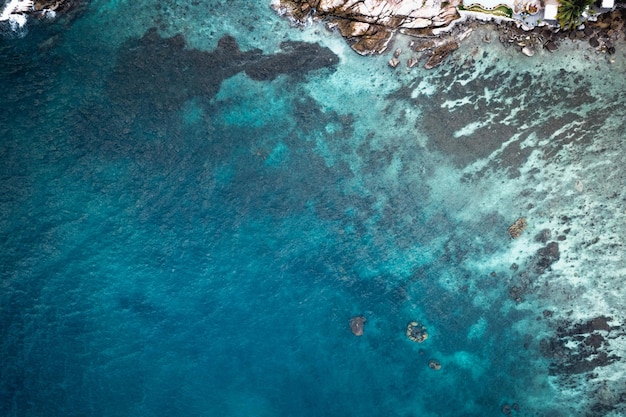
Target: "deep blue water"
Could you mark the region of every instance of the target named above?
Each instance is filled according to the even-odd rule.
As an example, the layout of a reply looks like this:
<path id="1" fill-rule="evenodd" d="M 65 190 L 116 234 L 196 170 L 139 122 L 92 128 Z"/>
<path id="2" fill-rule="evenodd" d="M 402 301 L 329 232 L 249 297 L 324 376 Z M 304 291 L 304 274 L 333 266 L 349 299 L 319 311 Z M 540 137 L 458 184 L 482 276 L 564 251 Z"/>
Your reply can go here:
<path id="1" fill-rule="evenodd" d="M 513 325 L 538 313 L 512 308 L 506 282 L 486 279 L 482 272 L 463 265 L 463 259 L 496 253 L 509 239 L 496 229 L 507 222 L 491 211 L 464 223 L 423 196 L 434 191 L 421 172 L 432 172 L 441 161 L 421 147 L 387 142 L 383 124 L 377 140 L 362 135 L 372 121 L 359 114 L 339 113 L 312 92 L 309 85 L 324 84 L 342 63 L 316 65 L 305 59 L 297 75 L 285 69 L 303 57 L 295 53 L 286 65 L 273 45 L 262 51 L 264 58 L 215 53 L 218 38 L 231 34 L 245 52 L 264 41 L 247 37 L 240 15 L 227 15 L 227 5 L 215 2 L 211 36 L 205 52 L 166 39 L 178 32 L 176 23 L 150 38 L 140 38 L 155 23 L 147 11 L 144 22 L 130 4 L 94 2 L 73 22 L 31 26 L 27 37 L 0 42 L 0 237 L 3 245 L 0 254 L 0 416 L 496 416 L 505 402 L 529 406 L 529 398 L 549 398 L 550 388 L 534 379 L 548 372 L 536 366 L 538 355 Z M 403 335 L 408 321 L 423 321 L 432 336 L 420 346 Z M 353 337 L 347 323 L 354 315 L 366 315 L 365 336 Z M 379 181 L 397 161 L 395 145 L 403 148 L 397 182 Z M 265 35 L 271 39 L 277 26 L 287 33 L 289 25 L 274 16 Z M 500 295 L 478 307 L 474 298 L 484 289 Z M 442 361 L 442 371 L 433 371 L 426 365 L 431 358 Z M 178 18 L 203 20 L 195 10 Z M 263 6 L 257 6 L 264 19 L 273 14 Z M 123 22 L 112 23 L 121 16 L 128 16 L 128 34 Z M 175 9 L 175 3 L 161 2 L 163 10 Z"/>

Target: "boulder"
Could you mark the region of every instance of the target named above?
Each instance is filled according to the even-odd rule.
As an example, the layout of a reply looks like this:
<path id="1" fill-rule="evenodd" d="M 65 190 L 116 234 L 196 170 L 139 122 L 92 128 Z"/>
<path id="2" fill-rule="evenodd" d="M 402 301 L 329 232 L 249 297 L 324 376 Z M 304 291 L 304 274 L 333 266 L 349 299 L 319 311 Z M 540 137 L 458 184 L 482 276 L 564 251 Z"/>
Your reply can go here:
<path id="1" fill-rule="evenodd" d="M 546 43 L 544 46 L 548 51 L 553 52 L 557 50 L 558 49 L 558 45 L 553 41 L 551 40 L 547 42 Z"/>
<path id="2" fill-rule="evenodd" d="M 349 322 L 350 328 L 352 332 L 355 336 L 362 336 L 364 332 L 364 323 L 366 322 L 366 318 L 362 316 L 356 316 L 352 318 L 351 318 Z"/>
<path id="3" fill-rule="evenodd" d="M 434 49 L 433 53 L 424 65 L 424 69 L 431 69 L 439 65 L 454 51 L 460 47 L 456 41 L 451 41 L 447 43 Z"/>
<path id="4" fill-rule="evenodd" d="M 410 57 L 407 61 L 407 66 L 408 68 L 412 68 L 418 64 L 419 63 L 419 59 L 416 57 Z"/>
<path id="5" fill-rule="evenodd" d="M 511 238 L 515 239 L 520 237 L 523 231 L 527 226 L 527 222 L 525 217 L 520 217 L 508 228 L 508 232 Z"/>
<path id="6" fill-rule="evenodd" d="M 534 56 L 535 52 L 534 48 L 530 46 L 524 46 L 521 50 L 523 54 L 529 57 L 530 57 Z"/>
<path id="7" fill-rule="evenodd" d="M 457 10 L 458 0 L 453 0 L 442 7 L 434 0 L 405 0 L 401 1 L 373 0 L 365 2 L 361 0 L 272 0 L 272 6 L 279 14 L 288 16 L 299 23 L 304 24 L 311 18 L 324 21 L 338 21 L 337 28 L 358 54 L 366 55 L 385 52 L 393 35 L 398 31 L 416 31 L 420 33 L 424 30 L 430 30 L 448 26 L 452 22 L 460 18 Z"/>

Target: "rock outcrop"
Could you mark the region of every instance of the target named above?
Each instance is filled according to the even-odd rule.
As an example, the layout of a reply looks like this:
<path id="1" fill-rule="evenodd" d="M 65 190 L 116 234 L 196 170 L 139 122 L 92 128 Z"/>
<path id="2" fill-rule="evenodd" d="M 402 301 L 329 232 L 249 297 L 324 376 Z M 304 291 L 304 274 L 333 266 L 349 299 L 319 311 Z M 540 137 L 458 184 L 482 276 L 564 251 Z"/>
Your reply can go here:
<path id="1" fill-rule="evenodd" d="M 388 47 L 395 33 L 400 32 L 412 36 L 425 37 L 434 36 L 434 29 L 446 27 L 452 22 L 460 17 L 457 10 L 459 0 L 441 2 L 441 0 L 283 0 L 273 0 L 272 6 L 279 14 L 289 16 L 297 23 L 303 24 L 310 19 L 324 20 L 329 28 L 338 30 L 349 43 L 353 50 L 362 55 L 367 55 L 384 52 Z"/>
<path id="2" fill-rule="evenodd" d="M 527 222 L 525 217 L 520 217 L 508 228 L 508 232 L 511 238 L 514 239 L 519 238 L 527 226 Z"/>
<path id="3" fill-rule="evenodd" d="M 51 14 L 49 13 L 65 12 L 75 6 L 75 3 L 79 3 L 79 1 L 65 0 L 12 0 L 6 4 L 0 14 L 0 20 L 8 20 L 11 15 L 29 15 L 39 17 Z"/>
<path id="4" fill-rule="evenodd" d="M 33 12 L 43 12 L 48 11 L 59 12 L 63 12 L 68 10 L 74 6 L 75 1 L 65 0 L 35 0 L 33 7 Z"/>
<path id="5" fill-rule="evenodd" d="M 350 324 L 350 328 L 353 334 L 357 336 L 362 336 L 364 331 L 364 323 L 366 322 L 366 318 L 362 316 L 357 316 L 352 318 L 351 317 L 349 324 Z"/>
<path id="6" fill-rule="evenodd" d="M 15 32 L 19 33 L 21 28 L 26 26 L 28 18 L 33 18 L 44 21 L 49 20 L 54 20 L 60 16 L 69 16 L 69 21 L 73 18 L 79 10 L 83 0 L 10 0 L 0 8 L 0 25 L 8 25 L 10 29 L 9 32 Z M 22 32 L 22 35 L 26 32 Z"/>

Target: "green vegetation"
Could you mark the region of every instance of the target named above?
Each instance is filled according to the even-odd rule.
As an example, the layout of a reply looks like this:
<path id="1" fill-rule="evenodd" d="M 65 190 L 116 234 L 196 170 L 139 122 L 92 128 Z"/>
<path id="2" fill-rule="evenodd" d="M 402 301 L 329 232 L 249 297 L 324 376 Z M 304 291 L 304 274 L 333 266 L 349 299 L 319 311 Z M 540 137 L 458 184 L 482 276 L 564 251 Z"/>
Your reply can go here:
<path id="1" fill-rule="evenodd" d="M 560 26 L 564 29 L 573 29 L 580 25 L 580 19 L 582 15 L 594 2 L 594 0 L 560 0 L 557 15 L 557 19 Z"/>
<path id="2" fill-rule="evenodd" d="M 468 6 L 459 6 L 459 9 L 468 11 L 477 12 L 495 15 L 495 16 L 499 16 L 511 18 L 513 13 L 512 9 L 504 5 L 500 5 L 493 9 L 487 9 L 475 4 Z"/>

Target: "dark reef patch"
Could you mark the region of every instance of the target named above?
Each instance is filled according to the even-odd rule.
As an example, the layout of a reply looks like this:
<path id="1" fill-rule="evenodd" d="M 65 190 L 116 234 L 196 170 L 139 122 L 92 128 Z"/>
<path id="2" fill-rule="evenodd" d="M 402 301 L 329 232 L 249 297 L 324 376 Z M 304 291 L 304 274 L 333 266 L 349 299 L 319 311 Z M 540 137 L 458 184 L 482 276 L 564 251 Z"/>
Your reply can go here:
<path id="1" fill-rule="evenodd" d="M 623 329 L 619 326 L 611 326 L 612 317 L 599 316 L 581 323 L 576 323 L 565 321 L 559 323 L 552 337 L 544 339 L 540 342 L 540 350 L 542 355 L 551 360 L 550 375 L 572 375 L 592 372 L 595 368 L 609 365 L 622 359 L 618 356 L 610 353 L 610 340 L 624 335 Z"/>
<path id="2" fill-rule="evenodd" d="M 550 270 L 551 266 L 560 259 L 559 242 L 551 241 L 536 251 L 535 255 L 528 259 L 523 268 L 518 267 L 514 268 L 515 273 L 512 278 L 513 285 L 509 288 L 509 297 L 517 303 L 523 302 L 525 295 L 536 291 L 536 283 L 539 276 Z M 535 238 L 536 241 L 540 241 L 544 243 L 548 240 L 552 232 L 548 229 L 543 229 Z"/>
<path id="3" fill-rule="evenodd" d="M 271 80 L 282 74 L 287 74 L 291 76 L 298 77 L 305 75 L 308 72 L 316 69 L 328 67 L 333 67 L 338 64 L 339 60 L 337 56 L 329 49 L 318 44 L 296 41 L 284 41 L 280 45 L 283 52 L 272 55 L 263 55 L 255 62 L 246 65 L 245 71 L 247 75 L 256 80 Z"/>
<path id="4" fill-rule="evenodd" d="M 559 246 L 557 242 L 549 242 L 546 246 L 539 249 L 536 253 L 536 260 L 535 269 L 537 273 L 543 273 L 546 269 L 550 268 L 552 264 L 560 259 Z"/>
<path id="5" fill-rule="evenodd" d="M 599 110 L 585 110 L 597 100 L 590 93 L 590 82 L 583 76 L 563 70 L 554 77 L 547 75 L 515 74 L 508 71 L 487 71 L 479 77 L 474 77 L 475 68 L 458 65 L 453 68 L 440 72 L 433 83 L 439 86 L 434 95 L 428 97 L 428 105 L 422 105 L 423 96 L 412 97 L 418 81 L 402 87 L 390 95 L 389 99 L 404 101 L 419 108 L 424 113 L 416 128 L 427 135 L 429 149 L 443 153 L 460 169 L 464 169 L 476 161 L 490 159 L 486 165 L 475 172 L 467 172 L 465 180 L 483 176 L 492 170 L 513 178 L 519 176 L 519 168 L 537 148 L 522 144 L 527 138 L 551 139 L 541 149 L 544 159 L 553 158 L 562 147 L 571 143 L 587 145 L 604 119 Z"/>
<path id="6" fill-rule="evenodd" d="M 219 40 L 217 48 L 210 52 L 187 48 L 184 37 L 180 34 L 170 38 L 162 38 L 153 27 L 142 38 L 129 40 L 120 47 L 120 53 L 110 83 L 113 94 L 113 101 L 120 102 L 126 106 L 134 104 L 141 107 L 148 105 L 161 109 L 176 109 L 186 100 L 195 97 L 211 98 L 219 91 L 222 81 L 240 72 L 244 72 L 255 80 L 271 80 L 282 74 L 286 74 L 300 77 L 310 71 L 326 67 L 334 67 L 338 62 L 338 57 L 327 48 L 319 45 L 302 42 L 282 42 L 283 51 L 272 55 L 266 55 L 259 49 L 244 52 L 240 50 L 236 41 L 232 36 L 225 36 Z"/>

